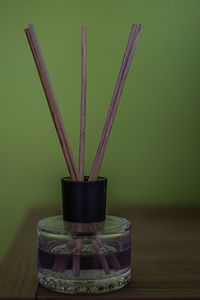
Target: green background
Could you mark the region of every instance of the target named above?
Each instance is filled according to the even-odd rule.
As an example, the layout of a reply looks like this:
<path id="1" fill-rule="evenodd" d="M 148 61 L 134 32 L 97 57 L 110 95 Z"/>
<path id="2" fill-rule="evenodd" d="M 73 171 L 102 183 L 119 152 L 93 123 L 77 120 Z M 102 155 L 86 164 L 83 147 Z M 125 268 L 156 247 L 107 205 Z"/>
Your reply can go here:
<path id="1" fill-rule="evenodd" d="M 68 174 L 60 147 L 46 101 L 26 38 L 24 28 L 30 23 L 34 24 L 53 84 L 75 157 L 78 158 L 80 113 L 81 63 L 81 25 L 87 26 L 88 81 L 87 92 L 86 175 L 90 171 L 114 88 L 130 31 L 132 23 L 143 23 L 144 27 L 127 80 L 100 174 L 109 177 L 108 200 L 110 207 L 116 203 L 142 205 L 197 204 L 200 196 L 199 179 L 200 164 L 199 157 L 199 94 L 200 41 L 199 37 L 200 27 L 200 1 L 124 0 L 62 0 L 56 1 L 0 0 L 0 84 L 1 88 L 0 125 L 0 217 L 1 223 L 0 230 L 1 242 L 0 259 L 4 255 L 13 237 L 27 212 L 33 207 L 48 204 L 60 204 L 60 178 Z"/>

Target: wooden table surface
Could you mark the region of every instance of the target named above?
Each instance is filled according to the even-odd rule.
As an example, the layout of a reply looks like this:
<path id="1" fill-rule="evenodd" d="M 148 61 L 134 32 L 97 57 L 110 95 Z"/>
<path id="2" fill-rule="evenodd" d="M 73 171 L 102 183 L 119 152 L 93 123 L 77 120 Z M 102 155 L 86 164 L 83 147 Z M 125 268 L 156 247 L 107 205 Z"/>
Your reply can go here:
<path id="1" fill-rule="evenodd" d="M 116 207 L 108 212 L 114 215 L 122 216 L 129 219 L 133 223 L 132 240 L 132 269 L 133 273 L 131 281 L 126 288 L 109 294 L 95 295 L 68 295 L 56 293 L 48 290 L 38 285 L 37 280 L 36 249 L 37 245 L 36 228 L 36 222 L 43 217 L 57 214 L 58 210 L 43 208 L 33 210 L 24 222 L 5 258 L 0 265 L 0 299 L 39 299 L 48 300 L 59 299 L 61 300 L 73 298 L 74 300 L 81 299 L 116 299 L 120 300 L 133 299 L 200 299 L 200 208 L 183 208 L 145 207 L 141 208 L 127 207 Z"/>

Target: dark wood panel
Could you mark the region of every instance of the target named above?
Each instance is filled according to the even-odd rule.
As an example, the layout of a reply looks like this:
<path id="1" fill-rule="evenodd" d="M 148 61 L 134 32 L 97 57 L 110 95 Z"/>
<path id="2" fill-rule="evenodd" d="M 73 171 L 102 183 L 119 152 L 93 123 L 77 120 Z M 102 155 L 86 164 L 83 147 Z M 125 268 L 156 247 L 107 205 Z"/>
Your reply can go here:
<path id="1" fill-rule="evenodd" d="M 36 231 L 33 225 L 35 220 L 35 216 L 30 214 L 25 221 L 23 225 L 19 231 L 9 251 L 0 266 L 0 293 L 1 297 L 24 297 L 34 298 L 36 291 L 37 287 L 36 278 L 36 253 L 35 249 Z"/>
<path id="2" fill-rule="evenodd" d="M 18 299 L 22 298 L 29 299 L 35 299 L 36 294 L 38 286 L 37 279 L 37 254 L 36 250 L 37 244 L 37 238 L 36 227 L 37 221 L 41 218 L 42 214 L 44 216 L 50 213 L 53 214 L 54 209 L 47 210 L 44 208 L 39 209 L 41 210 L 36 209 L 32 210 L 25 220 L 14 240 L 10 248 L 5 257 L 0 265 L 0 299 L 9 299 L 14 298 Z"/>

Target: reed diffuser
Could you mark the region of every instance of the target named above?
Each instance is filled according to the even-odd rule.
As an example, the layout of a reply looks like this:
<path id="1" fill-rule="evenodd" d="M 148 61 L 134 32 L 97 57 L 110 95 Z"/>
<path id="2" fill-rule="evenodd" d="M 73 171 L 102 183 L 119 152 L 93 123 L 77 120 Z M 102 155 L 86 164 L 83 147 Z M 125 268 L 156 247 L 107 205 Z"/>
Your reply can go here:
<path id="1" fill-rule="evenodd" d="M 77 167 L 64 126 L 53 89 L 33 25 L 29 25 L 25 31 L 46 97 L 70 176 L 61 178 L 62 192 L 62 201 L 63 215 L 45 218 L 38 222 L 38 281 L 46 288 L 65 293 L 103 293 L 113 291 L 123 287 L 130 281 L 131 271 L 130 257 L 131 251 L 131 225 L 129 221 L 120 217 L 106 215 L 106 200 L 107 178 L 99 176 L 101 166 L 121 96 L 132 60 L 144 25 L 133 24 L 119 74 L 98 148 L 89 177 L 84 175 L 86 112 L 86 28 L 82 27 L 82 68 L 81 103 L 79 158 L 79 166 Z"/>

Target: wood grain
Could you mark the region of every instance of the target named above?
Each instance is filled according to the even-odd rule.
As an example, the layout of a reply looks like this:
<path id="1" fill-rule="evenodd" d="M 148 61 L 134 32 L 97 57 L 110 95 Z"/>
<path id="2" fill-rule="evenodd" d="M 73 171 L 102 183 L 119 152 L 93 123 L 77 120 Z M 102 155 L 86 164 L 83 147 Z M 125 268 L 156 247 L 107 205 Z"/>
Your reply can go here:
<path id="1" fill-rule="evenodd" d="M 33 225 L 37 219 L 34 214 L 30 214 L 25 221 L 23 225 L 19 231 L 11 247 L 3 261 L 0 266 L 0 292 L 1 300 L 3 296 L 4 297 L 28 297 L 28 299 L 34 299 L 37 288 L 36 267 L 36 254 L 35 247 L 36 233 L 36 229 Z"/>
<path id="2" fill-rule="evenodd" d="M 132 265 L 133 275 L 130 284 L 125 288 L 119 291 L 108 294 L 98 295 L 79 295 L 73 296 L 74 300 L 91 298 L 104 299 L 144 299 L 148 300 L 159 299 L 200 299 L 200 237 L 199 233 L 200 225 L 200 208 L 158 208 L 154 207 L 148 208 L 135 208 L 137 207 L 121 208 L 119 207 L 111 210 L 111 214 L 122 216 L 128 218 L 133 223 L 132 238 Z M 53 300 L 63 298 L 70 299 L 71 295 L 66 295 L 53 292 L 43 288 L 39 285 L 37 290 L 36 269 L 36 224 L 37 220 L 46 215 L 51 215 L 56 213 L 56 209 L 47 209 L 44 213 L 44 209 L 40 209 L 33 212 L 26 220 L 10 250 L 2 263 L 0 267 L 0 299 L 21 298 L 32 299 L 35 297 L 37 299 Z"/>
<path id="3" fill-rule="evenodd" d="M 15 238 L 7 254 L 0 265 L 0 299 L 7 299 L 12 298 L 18 299 L 22 298 L 29 299 L 34 299 L 38 288 L 37 277 L 37 254 L 36 250 L 37 244 L 37 222 L 44 216 L 48 214 L 52 215 L 56 214 L 54 208 L 48 209 L 42 207 L 39 209 L 34 209 L 28 214 Z M 59 212 L 57 208 L 56 213 Z"/>

